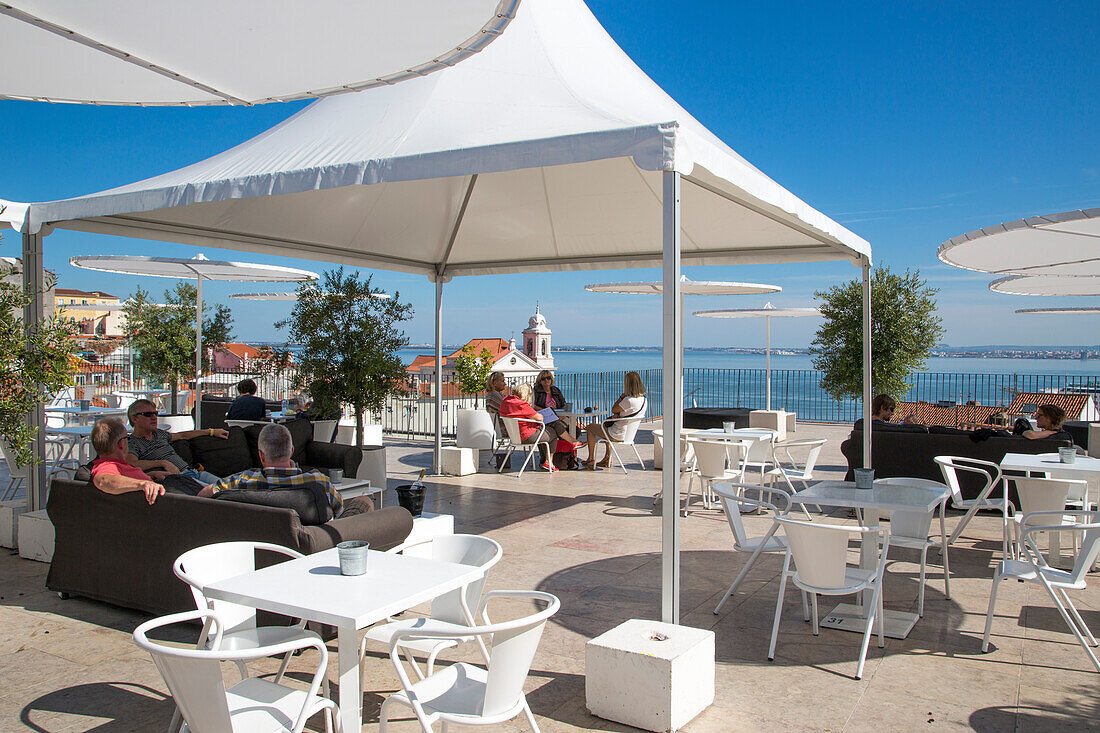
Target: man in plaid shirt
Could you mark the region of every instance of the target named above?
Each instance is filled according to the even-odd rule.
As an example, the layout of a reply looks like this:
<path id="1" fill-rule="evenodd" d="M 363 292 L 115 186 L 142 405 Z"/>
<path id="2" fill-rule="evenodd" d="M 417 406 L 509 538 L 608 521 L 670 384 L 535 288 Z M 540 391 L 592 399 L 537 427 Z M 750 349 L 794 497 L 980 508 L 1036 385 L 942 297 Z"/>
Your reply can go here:
<path id="1" fill-rule="evenodd" d="M 333 518 L 338 518 L 343 511 L 343 502 L 327 476 L 316 470 L 303 472 L 292 459 L 293 445 L 290 430 L 279 424 L 271 424 L 263 428 L 258 437 L 259 456 L 262 468 L 243 471 L 204 487 L 198 496 L 210 498 L 222 491 L 241 489 L 256 489 L 299 488 L 319 484 L 324 488 L 333 512 Z"/>

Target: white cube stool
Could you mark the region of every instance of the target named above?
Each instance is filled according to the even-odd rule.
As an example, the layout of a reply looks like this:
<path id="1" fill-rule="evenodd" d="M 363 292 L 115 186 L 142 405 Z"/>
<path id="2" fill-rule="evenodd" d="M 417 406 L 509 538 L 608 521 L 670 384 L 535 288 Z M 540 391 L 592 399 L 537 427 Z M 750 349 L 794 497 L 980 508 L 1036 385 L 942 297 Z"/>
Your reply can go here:
<path id="1" fill-rule="evenodd" d="M 796 433 L 797 417 L 797 413 L 788 412 L 785 413 L 786 419 L 786 433 L 791 434 Z"/>
<path id="2" fill-rule="evenodd" d="M 478 450 L 473 448 L 443 447 L 441 457 L 441 470 L 443 474 L 459 476 L 472 474 L 477 472 L 478 458 Z"/>
<path id="3" fill-rule="evenodd" d="M 749 416 L 749 426 L 775 430 L 777 433 L 775 440 L 780 441 L 785 440 L 786 436 L 786 413 L 783 411 L 771 410 L 752 410 Z"/>
<path id="4" fill-rule="evenodd" d="M 41 562 L 50 562 L 54 551 L 55 541 L 55 531 L 45 509 L 24 513 L 19 516 L 17 534 L 18 548 L 20 557 Z"/>
<path id="5" fill-rule="evenodd" d="M 593 715 L 646 730 L 663 733 L 680 729 L 714 701 L 714 674 L 715 636 L 712 631 L 632 618 L 587 643 L 585 663 L 587 708 Z"/>

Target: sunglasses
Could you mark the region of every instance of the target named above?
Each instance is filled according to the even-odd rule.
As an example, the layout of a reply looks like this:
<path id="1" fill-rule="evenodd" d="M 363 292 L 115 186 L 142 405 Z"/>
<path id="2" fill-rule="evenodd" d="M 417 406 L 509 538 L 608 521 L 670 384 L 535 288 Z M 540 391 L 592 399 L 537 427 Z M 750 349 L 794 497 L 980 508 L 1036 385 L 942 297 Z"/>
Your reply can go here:
<path id="1" fill-rule="evenodd" d="M 145 411 L 141 412 L 134 413 L 135 416 L 140 416 L 149 418 L 150 417 L 158 417 L 160 412 L 154 411 Z"/>
<path id="2" fill-rule="evenodd" d="M 542 381 L 553 381 L 553 377 L 551 377 L 547 376 L 549 377 L 544 377 Z"/>

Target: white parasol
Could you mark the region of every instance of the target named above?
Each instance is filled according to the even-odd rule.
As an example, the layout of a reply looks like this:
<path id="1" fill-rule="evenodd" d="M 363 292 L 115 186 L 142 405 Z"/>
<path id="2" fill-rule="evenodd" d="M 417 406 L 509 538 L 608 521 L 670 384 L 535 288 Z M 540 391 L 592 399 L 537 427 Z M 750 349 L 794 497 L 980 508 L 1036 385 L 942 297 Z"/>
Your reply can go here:
<path id="1" fill-rule="evenodd" d="M 511 23 L 521 0 L 407 0 L 400 2 L 325 0 L 284 0 L 276 4 L 260 0 L 191 0 L 181 3 L 128 0 L 6 0 L 0 9 L 0 99 L 140 106 L 253 104 L 319 97 L 390 85 L 450 67 L 486 48 Z"/>
<path id="2" fill-rule="evenodd" d="M 960 268 L 1001 274 L 1100 276 L 1100 208 L 1026 218 L 982 229 L 956 237 L 940 245 L 937 255 L 941 261 Z"/>
<path id="3" fill-rule="evenodd" d="M 105 272 L 195 280 L 197 285 L 196 312 L 196 368 L 195 423 L 197 429 L 201 424 L 201 369 L 202 308 L 203 304 L 202 285 L 204 280 L 224 281 L 297 282 L 317 279 L 319 275 L 310 271 L 273 265 L 209 260 L 201 253 L 190 259 L 141 256 L 113 255 L 88 256 L 72 257 L 69 263 L 77 267 Z"/>
<path id="4" fill-rule="evenodd" d="M 1059 275 L 1014 275 L 992 281 L 988 287 L 992 291 L 1005 294 L 1037 296 L 1100 296 L 1100 277 Z M 1100 239 L 1095 246 L 1100 250 Z"/>
<path id="5" fill-rule="evenodd" d="M 229 298 L 233 299 L 248 300 L 289 302 L 296 301 L 298 296 L 296 292 L 271 292 L 267 293 L 244 293 L 230 294 Z M 370 296 L 375 299 L 391 299 L 390 295 L 386 293 L 377 293 Z"/>
<path id="6" fill-rule="evenodd" d="M 1014 312 L 1018 314 L 1049 314 L 1072 315 L 1100 314 L 1100 306 L 1094 306 L 1090 307 L 1058 307 L 1025 309 L 1019 309 Z"/>
<path id="7" fill-rule="evenodd" d="M 746 309 L 712 310 L 694 312 L 694 316 L 717 318 L 751 318 L 764 317 L 766 326 L 766 400 L 765 409 L 771 410 L 771 370 L 770 366 L 771 344 L 771 335 L 770 320 L 775 317 L 799 317 L 820 316 L 821 312 L 815 308 L 776 308 L 772 303 L 768 302 L 762 308 Z"/>

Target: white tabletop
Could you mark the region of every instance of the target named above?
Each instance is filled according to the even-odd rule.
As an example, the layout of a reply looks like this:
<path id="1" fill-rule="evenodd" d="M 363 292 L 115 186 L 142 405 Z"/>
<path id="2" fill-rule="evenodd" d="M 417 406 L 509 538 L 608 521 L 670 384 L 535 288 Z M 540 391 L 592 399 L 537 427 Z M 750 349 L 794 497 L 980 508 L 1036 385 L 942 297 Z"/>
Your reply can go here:
<path id="1" fill-rule="evenodd" d="M 203 592 L 209 599 L 222 600 L 328 624 L 359 629 L 471 582 L 485 574 L 482 568 L 375 551 L 369 551 L 366 575 L 344 576 L 340 574 L 337 549 L 330 549 L 208 585 Z"/>
<path id="2" fill-rule="evenodd" d="M 154 396 L 159 397 L 171 394 L 171 390 L 157 389 L 131 390 L 117 390 L 112 394 L 120 395 L 145 397 Z"/>
<path id="3" fill-rule="evenodd" d="M 77 406 L 72 406 L 68 407 L 46 407 L 45 412 L 81 415 L 113 415 L 124 414 L 128 411 L 124 408 L 117 408 L 99 407 L 93 406 L 85 410 Z"/>
<path id="4" fill-rule="evenodd" d="M 791 503 L 840 507 L 872 509 L 889 512 L 896 511 L 931 511 L 939 502 L 947 489 L 940 491 L 930 488 L 890 485 L 876 485 L 871 489 L 856 489 L 854 482 L 844 481 L 821 481 L 803 490 L 794 493 L 791 497 Z"/>
<path id="5" fill-rule="evenodd" d="M 45 432 L 51 434 L 85 437 L 89 437 L 94 427 L 93 425 L 81 425 L 77 426 L 54 427 L 56 428 L 46 427 Z"/>
<path id="6" fill-rule="evenodd" d="M 302 413 L 297 411 L 291 412 L 273 411 L 266 416 L 273 421 L 283 421 L 296 419 L 302 416 Z"/>
<path id="7" fill-rule="evenodd" d="M 1077 455 L 1073 463 L 1062 463 L 1057 453 L 1035 454 L 1026 454 L 1006 453 L 1000 464 L 1001 469 L 1040 472 L 1047 472 L 1054 471 L 1068 473 L 1100 473 L 1100 459 L 1087 456 Z"/>

